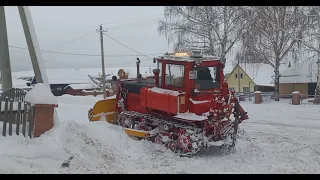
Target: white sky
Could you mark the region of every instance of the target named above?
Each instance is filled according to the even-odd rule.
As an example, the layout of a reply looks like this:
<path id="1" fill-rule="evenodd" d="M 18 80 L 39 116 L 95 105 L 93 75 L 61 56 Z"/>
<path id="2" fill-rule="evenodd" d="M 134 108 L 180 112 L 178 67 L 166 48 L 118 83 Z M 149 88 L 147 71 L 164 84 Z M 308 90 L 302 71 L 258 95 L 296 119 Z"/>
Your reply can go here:
<path id="1" fill-rule="evenodd" d="M 119 7 L 115 6 L 110 7 L 106 6 L 102 7 L 94 6 L 74 6 L 60 7 L 48 6 L 44 7 L 39 6 L 30 8 L 41 50 L 46 50 L 62 52 L 100 55 L 100 38 L 96 31 L 99 24 L 103 24 L 105 30 L 111 28 L 106 33 L 113 38 L 135 50 L 143 54 L 155 54 L 168 52 L 172 51 L 167 42 L 165 36 L 160 36 L 157 30 L 157 20 L 163 17 L 164 7 L 160 6 L 150 6 L 136 7 L 123 6 Z M 42 52 L 42 56 L 46 62 L 46 68 L 69 68 L 100 67 L 102 59 L 98 56 L 81 56 L 58 54 L 54 54 L 46 52 Z M 17 7 L 15 6 L 5 6 L 9 44 L 10 46 L 27 47 Z M 13 71 L 31 70 L 32 68 L 28 50 L 14 48 L 10 47 L 11 66 Z M 106 55 L 136 55 L 137 53 L 127 48 L 104 36 L 104 47 Z M 125 57 L 106 57 L 106 67 L 111 67 L 134 66 L 136 61 L 136 56 Z M 146 61 L 142 62 L 141 66 L 146 66 L 153 65 L 152 58 L 150 62 Z M 72 40 L 89 33 L 90 34 L 76 40 Z M 139 56 L 140 60 L 148 59 L 147 57 Z M 148 55 L 155 58 L 158 55 Z"/>
<path id="2" fill-rule="evenodd" d="M 164 6 L 111 6 L 36 6 L 31 6 L 30 9 L 41 49 L 51 51 L 81 54 L 92 54 L 98 56 L 86 56 L 70 55 L 51 53 L 42 51 L 42 55 L 47 68 L 96 68 L 101 67 L 100 46 L 100 38 L 96 30 L 99 24 L 103 24 L 104 28 L 108 30 L 107 34 L 118 41 L 135 50 L 152 58 L 158 56 L 158 53 L 172 52 L 172 45 L 169 46 L 164 36 L 160 36 L 157 30 L 158 20 L 163 17 L 164 11 Z M 27 46 L 18 10 L 16 6 L 5 6 L 9 46 L 26 48 Z M 32 70 L 31 60 L 27 49 L 18 49 L 13 47 L 9 47 L 10 51 L 11 65 L 12 71 L 17 71 Z M 111 67 L 116 67 L 135 66 L 136 57 L 142 59 L 141 66 L 154 66 L 152 59 L 145 61 L 148 57 L 141 56 L 110 57 L 105 57 L 106 68 Z M 105 55 L 137 55 L 138 53 L 131 50 L 104 36 L 104 45 Z M 235 53 L 231 53 L 227 61 L 227 66 L 231 66 L 231 61 Z"/>

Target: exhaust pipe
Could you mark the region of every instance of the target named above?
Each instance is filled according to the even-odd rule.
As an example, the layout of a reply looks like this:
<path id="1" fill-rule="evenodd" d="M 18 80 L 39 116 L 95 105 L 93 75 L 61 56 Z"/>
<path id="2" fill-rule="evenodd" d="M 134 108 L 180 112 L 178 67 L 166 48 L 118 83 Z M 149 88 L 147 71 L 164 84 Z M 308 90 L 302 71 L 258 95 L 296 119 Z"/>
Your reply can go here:
<path id="1" fill-rule="evenodd" d="M 138 57 L 136 62 L 137 70 L 137 79 L 139 80 L 141 77 L 139 65 L 140 65 L 140 61 Z"/>

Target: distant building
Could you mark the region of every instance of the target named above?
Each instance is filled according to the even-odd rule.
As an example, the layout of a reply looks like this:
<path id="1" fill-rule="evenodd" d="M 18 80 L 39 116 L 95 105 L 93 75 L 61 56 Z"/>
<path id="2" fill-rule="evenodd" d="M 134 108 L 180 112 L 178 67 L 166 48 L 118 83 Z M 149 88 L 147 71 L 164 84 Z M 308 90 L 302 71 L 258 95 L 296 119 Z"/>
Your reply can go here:
<path id="1" fill-rule="evenodd" d="M 231 72 L 227 74 L 226 81 L 228 83 L 229 89 L 233 90 L 236 92 L 247 93 L 256 91 L 260 91 L 267 92 L 274 91 L 274 84 L 271 84 L 272 77 L 271 77 L 274 73 L 274 72 L 273 68 L 269 65 L 265 64 L 245 64 L 241 63 L 240 65 L 236 65 Z M 240 92 L 239 89 L 239 83 L 238 79 L 240 79 Z"/>
<path id="2" fill-rule="evenodd" d="M 317 66 L 316 61 L 318 60 L 311 60 L 307 61 L 303 62 L 305 63 L 293 65 L 280 72 L 281 76 L 280 75 L 279 85 L 280 83 L 279 90 L 279 94 L 290 94 L 294 91 L 298 91 L 302 94 L 309 95 L 314 95 L 315 93 L 317 77 Z"/>
<path id="3" fill-rule="evenodd" d="M 65 94 L 65 88 L 70 85 L 73 84 L 90 84 L 91 82 L 87 72 L 80 69 L 46 69 L 47 73 L 48 79 L 52 93 L 56 96 L 60 96 L 64 94 Z M 35 78 L 34 77 L 30 85 L 33 85 L 37 83 Z"/>
<path id="4" fill-rule="evenodd" d="M 70 84 L 65 87 L 64 92 L 65 94 L 74 95 L 81 95 L 81 94 L 83 90 L 90 91 L 94 90 L 95 89 L 92 84 Z"/>

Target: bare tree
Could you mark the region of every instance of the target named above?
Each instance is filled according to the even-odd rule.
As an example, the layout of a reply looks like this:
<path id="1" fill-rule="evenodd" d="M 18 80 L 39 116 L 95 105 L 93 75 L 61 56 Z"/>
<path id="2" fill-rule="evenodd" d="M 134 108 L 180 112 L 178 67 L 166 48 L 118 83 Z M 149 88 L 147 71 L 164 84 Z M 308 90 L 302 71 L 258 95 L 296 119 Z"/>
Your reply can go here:
<path id="1" fill-rule="evenodd" d="M 191 47 L 197 45 L 203 45 L 203 47 L 207 49 L 207 53 L 213 55 L 218 55 L 223 60 L 225 60 L 226 55 L 231 52 L 231 49 L 243 34 L 250 23 L 253 16 L 249 8 L 245 7 L 223 6 L 166 6 L 165 11 L 164 20 L 159 21 L 159 25 L 158 30 L 161 35 L 166 35 L 168 42 L 173 44 L 175 50 L 187 50 Z"/>
<path id="2" fill-rule="evenodd" d="M 309 27 L 308 31 L 307 31 L 304 39 L 294 37 L 310 51 L 314 53 L 314 55 L 318 57 L 317 66 L 317 83 L 315 91 L 315 97 L 313 103 L 316 104 L 320 104 L 320 10 L 319 6 L 313 6 L 309 7 L 306 7 L 307 9 L 304 14 L 305 18 L 309 19 Z"/>
<path id="3" fill-rule="evenodd" d="M 283 6 L 265 6 L 263 7 L 252 7 L 255 12 L 255 18 L 253 23 L 251 23 L 246 32 L 242 38 L 242 49 L 244 56 L 248 59 L 247 62 L 254 62 L 263 63 L 271 65 L 274 69 L 275 96 L 277 101 L 279 100 L 278 93 L 279 95 L 279 80 L 280 76 L 279 69 L 280 65 L 285 58 L 293 47 L 298 41 L 291 36 L 294 36 L 302 39 L 303 33 L 306 29 L 307 24 L 306 20 L 302 15 L 304 7 Z M 282 30 L 285 29 L 286 33 Z"/>

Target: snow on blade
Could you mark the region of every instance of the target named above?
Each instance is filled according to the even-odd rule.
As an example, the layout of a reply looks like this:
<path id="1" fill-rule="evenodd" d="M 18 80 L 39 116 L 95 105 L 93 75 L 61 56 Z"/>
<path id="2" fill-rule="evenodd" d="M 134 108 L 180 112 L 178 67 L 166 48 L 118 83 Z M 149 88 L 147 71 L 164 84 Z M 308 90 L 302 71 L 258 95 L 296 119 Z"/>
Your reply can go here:
<path id="1" fill-rule="evenodd" d="M 32 104 L 30 105 L 41 104 L 57 104 L 57 100 L 55 96 L 53 95 L 51 91 L 47 86 L 42 83 L 38 83 L 27 93 L 25 97 L 25 101 L 29 102 Z"/>

